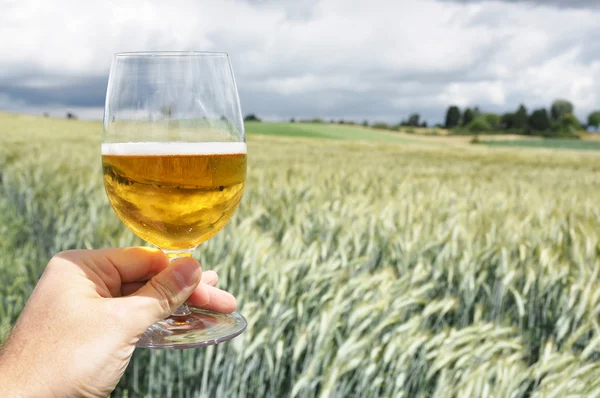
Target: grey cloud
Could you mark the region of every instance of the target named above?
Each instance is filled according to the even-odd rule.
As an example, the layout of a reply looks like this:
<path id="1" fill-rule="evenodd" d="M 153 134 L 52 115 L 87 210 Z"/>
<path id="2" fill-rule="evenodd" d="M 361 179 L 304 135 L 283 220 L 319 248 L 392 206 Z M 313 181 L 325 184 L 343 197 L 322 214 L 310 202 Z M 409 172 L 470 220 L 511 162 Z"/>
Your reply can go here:
<path id="1" fill-rule="evenodd" d="M 600 3 L 596 0 L 437 0 L 444 2 L 450 2 L 463 4 L 476 3 L 482 3 L 494 1 L 500 1 L 513 4 L 529 4 L 543 6 L 549 6 L 563 8 L 600 8 Z"/>
<path id="2" fill-rule="evenodd" d="M 376 121 L 399 122 L 411 113 L 416 112 L 420 113 L 421 117 L 431 123 L 442 121 L 444 111 L 434 104 L 414 107 L 408 106 L 402 109 L 392 103 L 392 98 L 389 93 L 379 91 L 359 94 L 346 90 L 331 90 L 326 93 L 318 92 L 313 92 L 290 95 L 284 95 L 266 91 L 255 91 L 240 91 L 240 96 L 244 113 L 255 113 L 259 115 L 276 115 L 283 120 L 293 117 L 299 119 L 309 119 L 315 117 L 361 121 L 365 119 Z M 411 94 L 406 98 L 409 102 L 418 96 Z M 434 88 L 430 92 L 437 92 Z"/>
<path id="3" fill-rule="evenodd" d="M 66 106 L 76 106 L 89 107 L 104 106 L 105 95 L 107 83 L 107 76 L 94 76 L 74 78 L 70 77 L 46 76 L 41 73 L 34 75 L 30 75 L 41 81 L 45 81 L 49 83 L 47 87 L 33 87 L 22 84 L 19 80 L 14 81 L 0 80 L 0 94 L 6 95 L 15 100 L 34 106 L 42 106 L 48 104 L 60 104 Z M 53 80 L 59 81 L 60 85 L 51 84 Z"/>

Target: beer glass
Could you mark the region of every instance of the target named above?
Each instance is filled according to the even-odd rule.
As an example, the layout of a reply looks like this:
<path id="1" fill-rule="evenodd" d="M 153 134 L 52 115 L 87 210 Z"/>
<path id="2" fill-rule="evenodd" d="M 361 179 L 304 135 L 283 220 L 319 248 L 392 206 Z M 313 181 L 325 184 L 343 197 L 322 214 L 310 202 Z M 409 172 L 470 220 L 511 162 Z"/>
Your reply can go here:
<path id="1" fill-rule="evenodd" d="M 246 176 L 246 143 L 237 89 L 228 55 L 223 53 L 193 52 L 142 52 L 115 54 L 111 67 L 105 105 L 102 150 L 102 159 L 105 189 L 113 209 L 124 224 L 140 238 L 164 251 L 171 260 L 190 255 L 196 247 L 219 232 L 232 217 L 242 198 Z M 219 314 L 183 305 L 168 318 L 153 325 L 143 334 L 137 345 L 150 348 L 187 348 L 216 344 L 239 335 L 246 328 L 246 321 L 239 313 Z"/>

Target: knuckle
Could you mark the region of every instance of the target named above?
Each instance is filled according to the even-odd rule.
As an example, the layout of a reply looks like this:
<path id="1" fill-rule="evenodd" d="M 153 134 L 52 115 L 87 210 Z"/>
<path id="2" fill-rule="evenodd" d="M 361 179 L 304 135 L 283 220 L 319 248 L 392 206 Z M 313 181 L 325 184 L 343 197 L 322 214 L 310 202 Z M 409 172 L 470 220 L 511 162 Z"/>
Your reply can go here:
<path id="1" fill-rule="evenodd" d="M 57 259 L 72 260 L 80 257 L 82 253 L 86 252 L 86 250 L 81 250 L 75 249 L 73 250 L 68 250 L 62 251 L 58 253 L 53 256 L 53 259 Z"/>
<path id="2" fill-rule="evenodd" d="M 163 312 L 168 314 L 177 306 L 176 299 L 176 295 L 174 291 L 168 286 L 156 278 L 153 278 L 148 282 L 157 293 L 158 303 L 160 307 Z"/>
<path id="3" fill-rule="evenodd" d="M 77 263 L 81 261 L 85 256 L 86 250 L 65 250 L 67 251 L 62 251 L 54 255 L 47 264 L 47 268 L 53 269 L 59 267 L 64 267 L 65 262 L 68 263 Z"/>
<path id="4" fill-rule="evenodd" d="M 58 271 L 63 269 L 66 263 L 72 263 L 76 260 L 73 251 L 63 251 L 54 255 L 46 265 L 46 272 L 53 272 Z"/>

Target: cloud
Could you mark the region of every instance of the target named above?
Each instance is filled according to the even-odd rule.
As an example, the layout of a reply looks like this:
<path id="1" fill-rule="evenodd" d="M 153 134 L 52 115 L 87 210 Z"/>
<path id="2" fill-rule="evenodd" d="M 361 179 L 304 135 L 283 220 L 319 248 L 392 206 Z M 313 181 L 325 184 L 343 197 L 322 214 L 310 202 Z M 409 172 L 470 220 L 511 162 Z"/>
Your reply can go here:
<path id="1" fill-rule="evenodd" d="M 600 11 L 579 1 L 577 7 L 561 8 L 558 0 L 551 3 L 504 1 L 457 1 L 321 0 L 284 1 L 266 0 L 247 0 L 150 2 L 127 0 L 117 2 L 45 1 L 25 0 L 8 2 L 0 16 L 0 37 L 11 37 L 0 48 L 0 95 L 11 100 L 18 109 L 49 107 L 96 107 L 100 118 L 110 61 L 113 52 L 143 50 L 209 50 L 230 52 L 237 79 L 244 112 L 275 118 L 306 117 L 345 118 L 398 121 L 413 112 L 419 112 L 430 121 L 442 121 L 447 105 L 479 105 L 483 110 L 498 111 L 516 109 L 520 102 L 531 108 L 546 106 L 555 98 L 567 98 L 573 101 L 580 118 L 600 105 L 600 43 L 600 32 L 596 27 Z M 6 101 L 0 101 L 0 108 L 6 108 Z"/>
<path id="2" fill-rule="evenodd" d="M 16 83 L 4 82 L 0 84 L 0 92 L 9 97 L 19 99 L 32 105 L 57 104 L 63 104 L 69 106 L 80 106 L 89 107 L 103 105 L 104 101 L 107 82 L 106 76 L 95 76 L 68 78 L 64 76 L 53 77 L 40 75 L 39 77 L 33 77 L 24 79 Z"/>
<path id="3" fill-rule="evenodd" d="M 525 4 L 538 5 L 547 7 L 572 8 L 596 8 L 600 6 L 597 0 L 441 0 L 446 1 L 459 3 L 463 4 L 474 3 L 479 3 L 496 1 L 501 1 L 506 3 L 517 4 Z"/>

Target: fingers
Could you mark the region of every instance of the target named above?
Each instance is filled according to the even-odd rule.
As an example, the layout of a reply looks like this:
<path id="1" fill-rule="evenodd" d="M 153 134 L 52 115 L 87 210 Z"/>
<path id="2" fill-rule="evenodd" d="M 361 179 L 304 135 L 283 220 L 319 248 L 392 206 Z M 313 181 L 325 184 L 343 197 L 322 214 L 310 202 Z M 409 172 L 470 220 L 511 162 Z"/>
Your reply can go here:
<path id="1" fill-rule="evenodd" d="M 97 251 L 99 255 L 103 255 L 108 261 L 118 272 L 121 278 L 121 283 L 125 283 L 149 280 L 163 270 L 169 265 L 169 261 L 167 257 L 161 250 L 144 247 L 130 247 L 132 248 L 102 249 Z"/>
<path id="2" fill-rule="evenodd" d="M 199 288 L 196 289 L 188 299 L 188 303 L 193 306 L 221 313 L 230 313 L 234 311 L 238 305 L 235 297 L 226 291 L 219 289 L 210 285 L 200 284 Z M 210 301 L 206 302 L 206 295 L 207 293 Z"/>
<path id="3" fill-rule="evenodd" d="M 100 250 L 119 272 L 122 284 L 149 280 L 168 266 L 169 262 L 165 254 L 161 251 L 157 249 L 141 247 L 131 247 L 133 248 L 115 249 L 104 249 Z M 214 286 L 218 283 L 219 278 L 215 271 L 208 271 L 202 274 L 202 282 Z"/>
<path id="4" fill-rule="evenodd" d="M 114 297 L 119 295 L 121 285 L 128 282 L 148 280 L 168 266 L 168 259 L 162 251 L 155 249 L 140 247 L 126 248 L 91 250 L 72 250 L 59 253 L 48 265 L 47 271 L 66 273 L 65 263 L 81 270 L 98 288 L 98 293 L 104 297 Z M 58 268 L 53 264 L 59 264 Z"/>
<path id="5" fill-rule="evenodd" d="M 123 284 L 121 287 L 120 297 L 131 295 L 138 291 L 138 290 L 146 284 L 146 282 L 132 282 L 131 283 Z"/>
<path id="6" fill-rule="evenodd" d="M 218 275 L 215 271 L 210 270 L 208 271 L 203 272 L 202 277 L 202 282 L 208 285 L 215 286 L 217 285 L 218 281 L 219 280 Z"/>
<path id="7" fill-rule="evenodd" d="M 202 281 L 190 296 L 187 301 L 191 306 L 202 308 L 213 311 L 223 313 L 231 313 L 237 308 L 237 302 L 234 296 L 227 292 L 217 288 L 215 286 L 218 281 L 218 274 L 214 271 L 207 271 L 202 273 Z M 147 283 L 145 282 L 132 282 L 121 286 L 121 295 L 124 296 L 134 294 Z M 207 296 L 209 301 L 207 302 Z"/>
<path id="8" fill-rule="evenodd" d="M 148 327 L 154 323 L 169 316 L 175 309 L 185 302 L 192 292 L 197 295 L 198 303 L 207 304 L 210 299 L 209 293 L 201 289 L 196 289 L 200 282 L 202 274 L 201 267 L 197 260 L 190 258 L 180 258 L 151 279 L 132 295 L 122 298 L 127 313 L 135 318 L 131 323 L 136 332 L 142 333 Z"/>
<path id="9" fill-rule="evenodd" d="M 146 284 L 146 281 L 142 281 L 136 282 L 125 283 L 121 285 L 120 296 L 127 296 L 133 294 L 142 287 Z M 215 271 L 209 270 L 211 271 L 204 271 L 202 274 L 202 283 L 212 286 L 216 286 L 218 282 L 218 275 Z"/>

